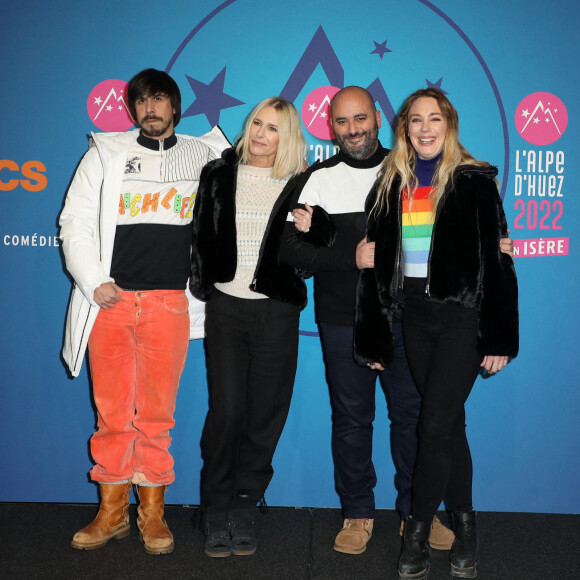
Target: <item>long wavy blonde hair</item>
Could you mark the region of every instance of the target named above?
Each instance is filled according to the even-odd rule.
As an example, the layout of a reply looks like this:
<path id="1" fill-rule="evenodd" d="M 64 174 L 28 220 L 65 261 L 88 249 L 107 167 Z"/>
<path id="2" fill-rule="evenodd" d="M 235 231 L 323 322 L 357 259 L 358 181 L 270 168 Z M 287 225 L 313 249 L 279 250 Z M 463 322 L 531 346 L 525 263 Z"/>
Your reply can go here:
<path id="1" fill-rule="evenodd" d="M 459 125 L 457 112 L 449 100 L 439 89 L 431 88 L 418 90 L 409 96 L 403 104 L 400 110 L 395 131 L 396 142 L 391 152 L 385 159 L 377 177 L 379 184 L 377 198 L 373 207 L 373 211 L 379 211 L 384 208 L 388 208 L 388 193 L 396 177 L 400 176 L 399 195 L 406 189 L 409 193 L 411 205 L 418 182 L 415 172 L 417 154 L 411 142 L 409 135 L 409 113 L 414 103 L 421 98 L 431 98 L 435 99 L 447 123 L 447 127 L 442 154 L 437 164 L 432 183 L 432 199 L 434 213 L 448 182 L 453 179 L 454 170 L 460 165 L 467 164 L 489 167 L 488 163 L 475 160 L 459 141 Z"/>
<path id="2" fill-rule="evenodd" d="M 281 97 L 269 97 L 256 105 L 247 117 L 243 131 L 236 146 L 236 150 L 241 164 L 247 164 L 251 162 L 251 155 L 249 147 L 249 130 L 255 118 L 264 107 L 272 107 L 277 111 L 279 141 L 275 160 L 271 172 L 271 177 L 278 179 L 285 179 L 301 173 L 304 168 L 306 149 L 306 143 L 302 131 L 300 118 L 294 105 Z"/>

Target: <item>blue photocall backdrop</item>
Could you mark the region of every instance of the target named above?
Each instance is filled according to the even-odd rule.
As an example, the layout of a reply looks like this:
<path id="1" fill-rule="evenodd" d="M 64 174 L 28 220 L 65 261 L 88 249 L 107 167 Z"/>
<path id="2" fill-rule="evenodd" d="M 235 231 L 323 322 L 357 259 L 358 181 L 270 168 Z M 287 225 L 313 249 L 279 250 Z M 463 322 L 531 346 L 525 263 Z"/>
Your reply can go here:
<path id="1" fill-rule="evenodd" d="M 578 194 L 580 164 L 573 154 L 573 135 L 579 134 L 578 26 L 580 7 L 576 2 L 528 0 L 473 2 L 459 0 L 303 1 L 287 3 L 235 0 L 87 2 L 30 0 L 5 4 L 0 25 L 2 89 L 0 100 L 0 254 L 1 266 L 0 463 L 0 501 L 53 502 L 95 502 L 96 490 L 86 476 L 91 464 L 87 443 L 95 424 L 86 364 L 76 380 L 69 379 L 60 358 L 65 313 L 71 286 L 57 241 L 57 220 L 73 170 L 86 150 L 90 131 L 128 129 L 122 87 L 137 71 L 150 66 L 170 72 L 181 88 L 184 114 L 178 132 L 201 135 L 218 123 L 233 141 L 252 106 L 265 97 L 280 94 L 294 102 L 302 117 L 309 148 L 309 163 L 333 154 L 320 106 L 328 92 L 353 83 L 370 88 L 383 117 L 380 141 L 390 147 L 394 117 L 404 98 L 418 87 L 435 86 L 445 90 L 459 111 L 462 143 L 477 157 L 498 166 L 501 192 L 515 248 L 520 291 L 521 355 L 496 377 L 478 380 L 468 403 L 468 431 L 475 465 L 474 502 L 479 510 L 576 513 L 580 511 L 578 442 L 579 380 L 577 349 L 579 259 L 575 249 L 580 205 Z M 266 497 L 271 506 L 337 506 L 330 449 L 330 405 L 311 299 L 301 318 L 300 357 L 291 412 L 274 460 L 275 474 Z M 200 436 L 207 407 L 206 376 L 202 341 L 192 341 L 178 397 L 172 448 L 177 479 L 167 492 L 167 503 L 199 503 Z M 395 496 L 385 399 L 378 389 L 374 442 L 377 507 L 393 509 Z"/>

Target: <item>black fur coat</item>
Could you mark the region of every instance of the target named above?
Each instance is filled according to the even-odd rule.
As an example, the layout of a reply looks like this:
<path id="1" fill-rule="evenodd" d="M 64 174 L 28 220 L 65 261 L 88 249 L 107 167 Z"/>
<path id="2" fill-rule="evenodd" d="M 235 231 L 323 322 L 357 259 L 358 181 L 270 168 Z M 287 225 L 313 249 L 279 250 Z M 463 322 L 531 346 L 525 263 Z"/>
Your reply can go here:
<path id="1" fill-rule="evenodd" d="M 216 282 L 221 283 L 233 280 L 237 266 L 236 226 L 235 221 L 236 208 L 235 203 L 238 158 L 233 147 L 222 152 L 222 157 L 207 164 L 202 171 L 193 213 L 192 271 L 190 281 L 190 291 L 200 300 L 207 301 Z M 266 296 L 304 308 L 307 301 L 307 291 L 301 272 L 279 260 L 278 254 L 280 242 L 288 211 L 289 196 L 298 182 L 307 177 L 303 174 L 292 178 L 286 185 L 273 206 L 260 249 L 260 254 L 251 289 Z M 313 216 L 311 234 L 320 244 L 331 245 L 332 235 L 329 225 L 331 220 L 324 216 Z M 320 208 L 318 213 L 325 211 Z"/>
<path id="2" fill-rule="evenodd" d="M 456 168 L 453 183 L 449 183 L 437 208 L 429 257 L 429 268 L 426 291 L 427 300 L 440 303 L 454 303 L 479 310 L 478 349 L 482 355 L 504 355 L 516 357 L 519 347 L 518 312 L 518 290 L 513 260 L 499 249 L 500 238 L 507 237 L 507 224 L 494 178 L 497 173 L 496 168 L 466 165 Z M 375 268 L 362 271 L 358 282 L 355 330 L 355 358 L 359 364 L 365 365 L 370 362 L 388 363 L 392 356 L 391 319 L 403 309 L 401 261 L 401 204 L 397 179 L 389 192 L 389 211 L 382 210 L 377 213 L 371 211 L 377 195 L 377 184 L 370 192 L 366 205 L 368 239 L 375 242 Z"/>

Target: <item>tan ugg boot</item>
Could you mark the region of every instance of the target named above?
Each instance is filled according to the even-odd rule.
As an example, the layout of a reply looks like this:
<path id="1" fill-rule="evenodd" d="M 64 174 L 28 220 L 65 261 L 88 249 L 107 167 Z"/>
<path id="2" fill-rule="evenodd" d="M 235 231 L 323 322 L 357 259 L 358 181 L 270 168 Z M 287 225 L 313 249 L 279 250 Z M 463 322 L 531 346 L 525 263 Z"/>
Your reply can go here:
<path id="1" fill-rule="evenodd" d="M 129 499 L 131 487 L 131 483 L 117 484 L 108 484 L 100 483 L 100 489 L 101 501 L 98 513 L 93 522 L 75 534 L 71 543 L 72 548 L 88 550 L 100 548 L 106 544 L 111 538 L 121 539 L 129 535 L 130 531 L 129 516 Z"/>
<path id="2" fill-rule="evenodd" d="M 343 523 L 343 527 L 336 537 L 334 545 L 334 550 L 345 553 L 352 554 L 361 554 L 366 550 L 366 546 L 372 535 L 374 519 L 352 519 L 346 518 Z"/>
<path id="3" fill-rule="evenodd" d="M 434 516 L 432 526 L 429 542 L 431 548 L 439 550 L 450 550 L 455 539 L 455 535 L 452 530 L 448 528 L 441 522 L 437 516 Z"/>
<path id="4" fill-rule="evenodd" d="M 163 554 L 167 554 L 172 552 L 174 548 L 174 541 L 172 533 L 170 531 L 164 518 L 164 494 L 167 486 L 159 486 L 151 487 L 142 485 L 137 487 L 137 493 L 139 498 L 138 515 L 137 523 L 140 533 L 141 538 L 144 543 L 146 552 L 153 555 Z"/>

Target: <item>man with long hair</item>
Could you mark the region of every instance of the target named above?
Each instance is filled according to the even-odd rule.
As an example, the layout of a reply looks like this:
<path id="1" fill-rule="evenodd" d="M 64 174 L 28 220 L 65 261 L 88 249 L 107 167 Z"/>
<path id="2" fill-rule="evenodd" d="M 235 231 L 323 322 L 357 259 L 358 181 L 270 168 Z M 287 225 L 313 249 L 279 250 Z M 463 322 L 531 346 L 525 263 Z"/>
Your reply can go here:
<path id="1" fill-rule="evenodd" d="M 203 304 L 190 303 L 184 291 L 190 274 L 192 208 L 202 167 L 217 156 L 228 142 L 217 128 L 200 140 L 173 132 L 181 117 L 181 100 L 178 86 L 168 74 L 149 68 L 137 74 L 128 84 L 128 106 L 140 128 L 129 132 L 92 134 L 94 144 L 82 159 L 69 189 L 60 219 L 60 236 L 68 270 L 75 282 L 68 309 L 63 357 L 73 376 L 78 376 L 87 347 L 98 426 L 89 444 L 94 464 L 89 477 L 99 485 L 101 501 L 96 519 L 73 536 L 73 549 L 97 549 L 113 538 L 120 539 L 129 534 L 129 500 L 131 485 L 135 485 L 139 501 L 137 525 L 148 554 L 163 554 L 173 552 L 173 537 L 164 518 L 164 496 L 166 487 L 174 481 L 173 459 L 169 452 L 177 391 L 190 339 L 203 337 Z"/>

